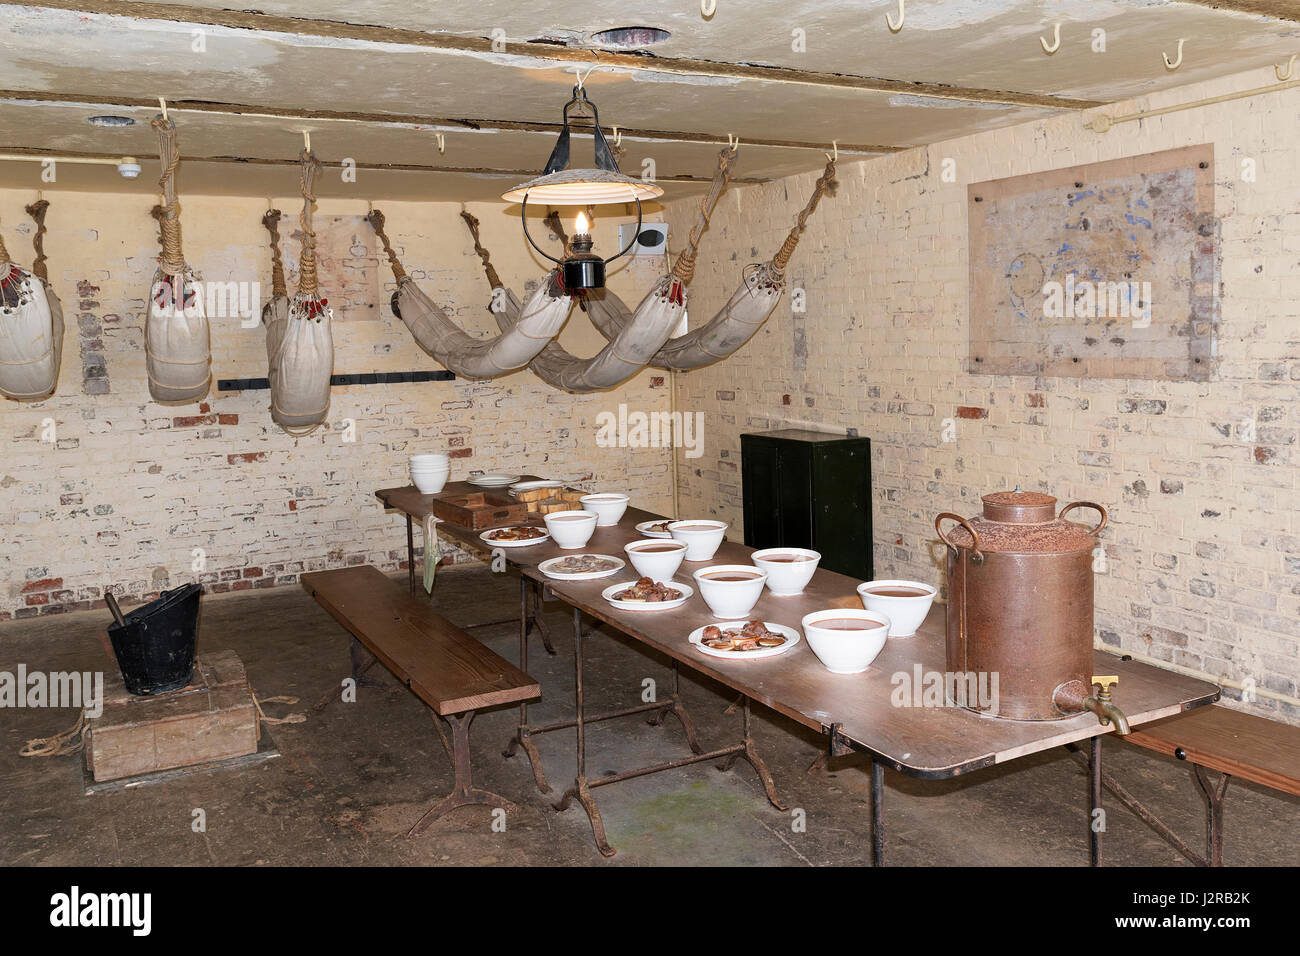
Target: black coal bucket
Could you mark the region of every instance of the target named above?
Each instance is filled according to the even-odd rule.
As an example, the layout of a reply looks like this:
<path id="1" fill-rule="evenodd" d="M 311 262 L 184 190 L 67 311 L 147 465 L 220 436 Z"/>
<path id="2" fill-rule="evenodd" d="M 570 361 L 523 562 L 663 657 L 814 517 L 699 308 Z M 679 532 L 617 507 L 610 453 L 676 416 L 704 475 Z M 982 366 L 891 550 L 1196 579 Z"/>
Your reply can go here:
<path id="1" fill-rule="evenodd" d="M 108 626 L 108 634 L 128 692 L 137 695 L 156 695 L 176 690 L 190 683 L 194 666 L 201 588 L 197 583 L 162 592 L 160 597 L 122 617 L 110 593 L 105 596 L 118 622 Z"/>

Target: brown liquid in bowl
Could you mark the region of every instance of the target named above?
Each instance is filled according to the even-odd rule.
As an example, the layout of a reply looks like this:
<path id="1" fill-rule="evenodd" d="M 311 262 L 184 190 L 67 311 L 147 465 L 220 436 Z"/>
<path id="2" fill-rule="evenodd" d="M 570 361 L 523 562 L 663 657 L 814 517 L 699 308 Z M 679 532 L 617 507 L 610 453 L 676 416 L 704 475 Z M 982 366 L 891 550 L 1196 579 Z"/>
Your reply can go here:
<path id="1" fill-rule="evenodd" d="M 632 550 L 639 553 L 677 552 L 684 549 L 679 545 L 668 545 L 653 545 L 633 548 Z"/>
<path id="2" fill-rule="evenodd" d="M 880 596 L 899 597 L 909 597 L 928 596 L 932 593 L 925 589 L 903 586 L 887 586 L 876 588 L 866 588 L 867 593 Z"/>
<path id="3" fill-rule="evenodd" d="M 817 628 L 837 630 L 869 630 L 884 626 L 876 622 L 853 618 L 838 619 L 833 618 L 813 622 L 809 625 Z"/>
<path id="4" fill-rule="evenodd" d="M 701 576 L 713 581 L 724 581 L 737 582 L 752 581 L 759 578 L 759 575 L 730 572 L 707 574 Z"/>

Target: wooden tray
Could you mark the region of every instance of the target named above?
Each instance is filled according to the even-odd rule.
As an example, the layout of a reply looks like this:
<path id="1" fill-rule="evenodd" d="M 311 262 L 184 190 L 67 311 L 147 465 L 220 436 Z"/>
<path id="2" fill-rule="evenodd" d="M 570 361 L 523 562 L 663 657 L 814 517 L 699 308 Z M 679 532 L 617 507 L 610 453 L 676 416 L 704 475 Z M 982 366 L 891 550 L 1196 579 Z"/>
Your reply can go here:
<path id="1" fill-rule="evenodd" d="M 522 522 L 526 519 L 528 514 L 526 505 L 515 501 L 505 495 L 489 492 L 447 493 L 432 496 L 431 509 L 435 516 L 447 522 L 474 530 L 482 530 Z"/>

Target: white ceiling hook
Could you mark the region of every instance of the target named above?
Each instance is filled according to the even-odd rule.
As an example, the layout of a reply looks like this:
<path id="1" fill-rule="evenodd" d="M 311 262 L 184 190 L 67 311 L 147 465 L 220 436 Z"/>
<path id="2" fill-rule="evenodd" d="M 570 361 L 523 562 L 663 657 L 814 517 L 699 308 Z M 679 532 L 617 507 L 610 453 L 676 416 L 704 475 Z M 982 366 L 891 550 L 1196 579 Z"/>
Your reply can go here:
<path id="1" fill-rule="evenodd" d="M 832 152 L 825 153 L 829 162 L 838 162 L 838 151 L 837 140 L 832 142 Z"/>
<path id="2" fill-rule="evenodd" d="M 445 153 L 445 136 L 441 133 L 435 134 L 437 146 L 440 154 Z"/>
<path id="3" fill-rule="evenodd" d="M 1294 70 L 1294 65 L 1297 58 L 1297 54 L 1292 54 L 1288 59 L 1285 73 L 1280 65 L 1274 65 L 1275 74 L 1278 80 L 1282 82 L 1288 81 L 1292 78 Z"/>
<path id="4" fill-rule="evenodd" d="M 733 151 L 737 151 L 741 140 L 728 132 L 728 147 Z"/>
<path id="5" fill-rule="evenodd" d="M 702 0 L 700 5 L 701 13 L 704 18 L 711 18 L 716 11 L 717 4 L 717 0 Z"/>
<path id="6" fill-rule="evenodd" d="M 905 0 L 898 0 L 898 18 L 896 22 L 887 11 L 886 16 L 887 24 L 891 32 L 896 33 L 900 32 L 904 26 L 905 18 Z"/>
<path id="7" fill-rule="evenodd" d="M 302 135 L 303 133 L 304 148 L 307 152 L 311 152 L 310 132 L 306 130 L 302 130 Z"/>
<path id="8" fill-rule="evenodd" d="M 1059 22 L 1055 24 L 1053 40 L 1051 46 L 1043 37 L 1039 37 L 1040 43 L 1045 53 L 1052 54 L 1059 50 L 1061 43 L 1061 26 L 1063 25 Z"/>
<path id="9" fill-rule="evenodd" d="M 581 72 L 581 67 L 575 68 L 575 75 L 577 75 L 577 89 L 582 90 L 586 81 L 594 70 L 598 64 L 594 64 L 584 73 Z"/>
<path id="10" fill-rule="evenodd" d="M 622 135 L 617 126 L 612 126 L 612 135 L 615 146 L 621 148 L 622 144 Z"/>
<path id="11" fill-rule="evenodd" d="M 162 116 L 165 121 L 169 120 L 168 111 L 165 98 L 159 96 L 159 100 Z"/>
<path id="12" fill-rule="evenodd" d="M 1183 51 L 1185 42 L 1185 38 L 1179 38 L 1177 48 L 1177 54 L 1175 60 L 1171 61 L 1166 53 L 1162 53 L 1162 55 L 1166 69 L 1171 71 L 1179 68 L 1183 61 Z"/>

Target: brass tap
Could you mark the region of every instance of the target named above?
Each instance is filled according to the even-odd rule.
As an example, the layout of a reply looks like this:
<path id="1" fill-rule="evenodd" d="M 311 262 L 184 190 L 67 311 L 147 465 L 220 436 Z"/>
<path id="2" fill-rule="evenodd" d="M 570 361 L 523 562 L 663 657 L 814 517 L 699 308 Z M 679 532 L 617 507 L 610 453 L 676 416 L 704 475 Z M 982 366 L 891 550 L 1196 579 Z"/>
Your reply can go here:
<path id="1" fill-rule="evenodd" d="M 1112 702 L 1110 688 L 1119 682 L 1117 676 L 1094 676 L 1090 680 L 1091 684 L 1100 687 L 1100 691 L 1083 699 L 1082 706 L 1096 714 L 1103 726 L 1113 723 L 1118 735 L 1128 735 L 1131 730 L 1126 716 L 1120 708 Z"/>

